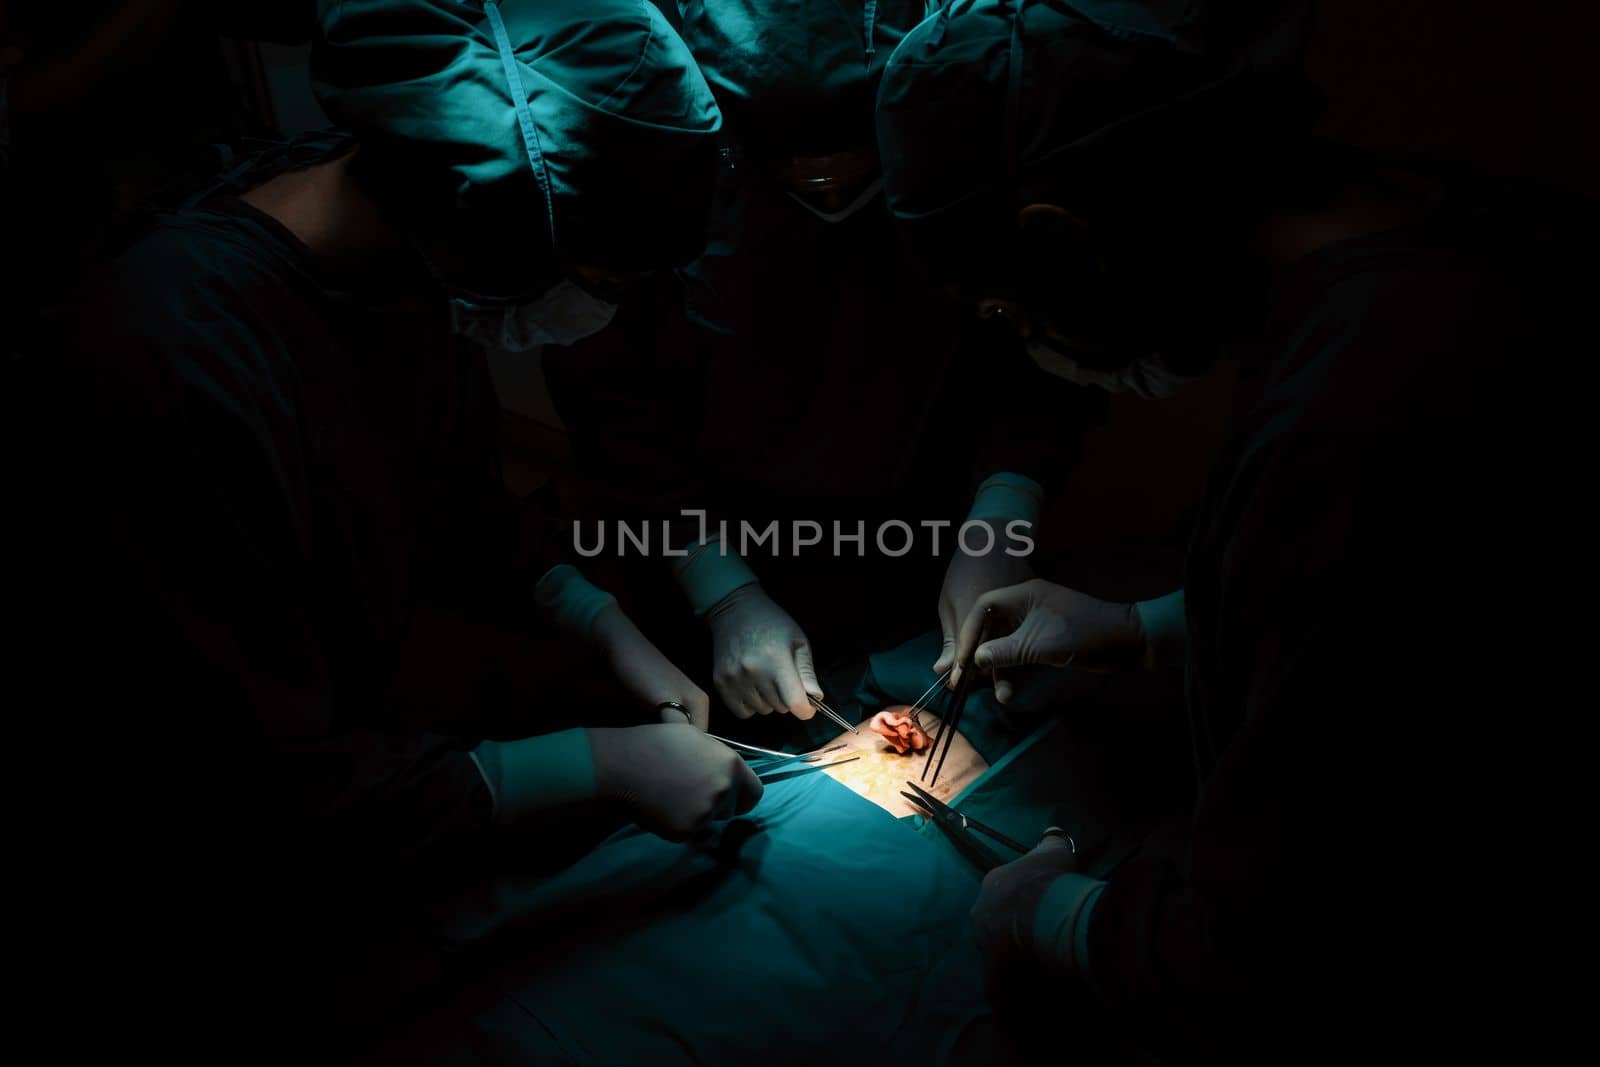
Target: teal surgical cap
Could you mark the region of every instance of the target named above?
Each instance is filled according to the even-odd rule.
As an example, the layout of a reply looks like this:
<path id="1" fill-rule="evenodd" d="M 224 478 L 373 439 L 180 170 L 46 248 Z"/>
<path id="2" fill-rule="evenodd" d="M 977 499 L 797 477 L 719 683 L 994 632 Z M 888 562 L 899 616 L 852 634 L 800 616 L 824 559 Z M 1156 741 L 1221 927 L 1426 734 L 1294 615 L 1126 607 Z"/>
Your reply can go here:
<path id="1" fill-rule="evenodd" d="M 1289 106 L 1307 98 L 1266 89 L 1297 70 L 1310 6 L 1304 2 L 1160 0 L 954 0 L 911 31 L 892 55 L 880 85 L 877 109 L 878 137 L 890 210 L 929 246 L 960 247 L 959 231 L 1009 221 L 1028 195 L 1073 196 L 1070 206 L 1150 213 L 1226 167 L 1228 152 L 1273 124 L 1305 124 L 1308 109 Z M 1248 110 L 1254 118 L 1234 123 L 1238 138 L 1206 141 L 1223 111 L 1237 119 Z M 1265 104 L 1265 109 L 1238 108 L 1243 96 Z"/>
<path id="2" fill-rule="evenodd" d="M 713 96 L 686 46 L 654 6 L 642 0 L 321 0 L 321 35 L 311 58 L 315 88 L 329 116 L 358 136 L 369 185 L 382 185 L 378 199 L 424 233 L 449 235 L 459 259 L 474 265 L 478 291 L 506 291 L 549 283 L 566 263 L 628 271 L 668 266 L 692 257 L 702 236 L 715 172 L 720 115 Z"/>
<path id="3" fill-rule="evenodd" d="M 818 156 L 870 148 L 874 145 L 873 110 L 877 86 L 888 57 L 905 34 L 923 18 L 931 5 L 925 0 L 678 0 L 683 34 L 711 84 L 735 134 L 754 152 L 785 156 Z"/>

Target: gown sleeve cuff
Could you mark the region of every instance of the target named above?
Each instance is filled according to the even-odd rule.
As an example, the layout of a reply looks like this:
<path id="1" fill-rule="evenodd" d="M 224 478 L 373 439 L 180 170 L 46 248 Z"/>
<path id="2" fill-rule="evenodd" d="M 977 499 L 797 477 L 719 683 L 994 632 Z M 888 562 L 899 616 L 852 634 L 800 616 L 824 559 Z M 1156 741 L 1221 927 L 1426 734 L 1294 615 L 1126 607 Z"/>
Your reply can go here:
<path id="1" fill-rule="evenodd" d="M 1106 885 L 1103 881 L 1080 874 L 1065 874 L 1048 887 L 1035 913 L 1034 942 L 1041 963 L 1051 967 L 1087 975 L 1088 959 L 1087 934 L 1091 912 Z"/>
<path id="2" fill-rule="evenodd" d="M 615 597 L 593 585 L 571 564 L 560 564 L 550 569 L 540 578 L 535 587 L 535 603 L 562 629 L 583 638 L 591 636 L 596 618 L 607 607 L 616 602 Z"/>
<path id="3" fill-rule="evenodd" d="M 1145 666 L 1152 670 L 1160 670 L 1182 667 L 1187 649 L 1187 627 L 1184 592 L 1180 590 L 1159 598 L 1139 602 L 1135 605 L 1146 643 Z"/>
<path id="4" fill-rule="evenodd" d="M 757 582 L 757 576 L 739 555 L 729 550 L 719 538 L 713 538 L 689 549 L 688 555 L 676 561 L 673 566 L 674 575 L 687 597 L 695 615 L 704 616 L 711 608 L 736 589 Z"/>
<path id="5" fill-rule="evenodd" d="M 581 729 L 572 729 L 512 742 L 483 741 L 470 754 L 492 796 L 496 823 L 509 823 L 538 812 L 595 798 L 597 794 L 594 760 L 587 732 Z"/>
<path id="6" fill-rule="evenodd" d="M 1000 472 L 986 479 L 977 490 L 968 520 L 996 522 L 1023 521 L 1033 528 L 1038 525 L 1044 490 L 1039 483 L 1023 475 L 1009 472 Z"/>

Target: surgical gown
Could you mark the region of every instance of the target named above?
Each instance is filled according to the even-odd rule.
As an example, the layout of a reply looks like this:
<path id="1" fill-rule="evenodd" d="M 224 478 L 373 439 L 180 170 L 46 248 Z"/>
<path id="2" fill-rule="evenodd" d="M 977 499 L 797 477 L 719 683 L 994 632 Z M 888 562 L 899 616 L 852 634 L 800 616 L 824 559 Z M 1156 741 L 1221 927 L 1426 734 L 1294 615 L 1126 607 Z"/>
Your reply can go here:
<path id="1" fill-rule="evenodd" d="M 1540 469 L 1515 402 L 1501 392 L 1512 366 L 1550 357 L 1551 288 L 1524 243 L 1459 214 L 1325 247 L 1289 269 L 1278 282 L 1270 328 L 1245 376 L 1249 400 L 1211 475 L 1187 564 L 1188 696 L 1199 790 L 1190 832 L 1164 855 L 1144 855 L 1113 873 L 1088 930 L 1089 980 L 1100 1015 L 1179 1060 L 1303 1059 L 1402 1033 L 1426 1036 L 1466 983 L 1494 982 L 1492 965 L 1516 920 L 1469 882 L 1485 841 L 1516 839 L 1505 819 L 1516 790 L 1513 767 L 1531 708 L 1516 697 L 1520 638 L 1500 630 L 1519 616 L 1516 574 L 1529 563 L 1544 507 L 1520 490 Z"/>
<path id="2" fill-rule="evenodd" d="M 463 715 L 480 697 L 499 702 L 489 665 L 452 659 L 415 633 L 425 617 L 462 619 L 506 637 L 460 645 L 536 659 L 547 637 L 533 623 L 532 585 L 554 550 L 542 518 L 506 496 L 496 463 L 497 406 L 480 351 L 451 339 L 446 305 L 420 261 L 400 248 L 350 264 L 318 260 L 276 220 L 222 193 L 153 223 L 110 267 L 60 345 L 26 359 L 13 421 L 29 428 L 22 531 L 29 546 L 31 675 L 43 682 L 21 746 L 53 755 L 33 763 L 34 794 L 71 829 L 66 840 L 36 842 L 51 861 L 50 912 L 72 918 L 50 928 L 50 957 L 69 983 L 91 976 L 126 1000 L 194 1004 L 182 1023 L 135 1011 L 136 1022 L 178 1040 L 189 1028 L 247 1018 L 301 1019 L 316 1002 L 352 1017 L 406 939 L 392 924 L 430 885 L 472 865 L 490 831 L 490 796 L 465 750 L 474 742 Z M 557 695 L 560 672 L 545 674 L 546 698 L 514 704 L 514 736 L 555 729 L 540 708 L 579 709 Z"/>

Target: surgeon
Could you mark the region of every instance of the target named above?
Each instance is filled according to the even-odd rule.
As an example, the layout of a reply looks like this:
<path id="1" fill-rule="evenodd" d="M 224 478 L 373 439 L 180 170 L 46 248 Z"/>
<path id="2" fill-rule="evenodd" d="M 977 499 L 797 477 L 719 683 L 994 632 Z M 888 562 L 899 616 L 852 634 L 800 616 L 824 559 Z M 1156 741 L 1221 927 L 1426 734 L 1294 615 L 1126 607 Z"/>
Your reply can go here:
<path id="1" fill-rule="evenodd" d="M 1174 1062 L 1335 1062 L 1373 1042 L 1431 1049 L 1504 968 L 1516 907 L 1470 888 L 1474 842 L 1514 840 L 1524 828 L 1484 794 L 1514 792 L 1515 731 L 1491 730 L 1469 708 L 1509 706 L 1522 643 L 1499 624 L 1544 613 L 1509 570 L 1526 566 L 1540 513 L 1517 489 L 1538 468 L 1501 386 L 1517 361 L 1559 351 L 1558 312 L 1573 295 L 1556 272 L 1552 220 L 1571 228 L 1583 217 L 1459 172 L 1371 158 L 1311 139 L 1307 95 L 1294 76 L 1295 6 L 1096 3 L 1092 0 L 957 0 L 909 34 L 890 61 L 879 96 L 879 131 L 890 209 L 976 314 L 1001 318 L 1040 358 L 1101 389 L 1154 393 L 1160 381 L 1201 373 L 1225 342 L 1243 354 L 1244 383 L 1231 436 L 1216 461 L 1194 530 L 1183 588 L 1153 601 L 1113 604 L 1038 578 L 982 594 L 964 616 L 954 654 L 963 671 L 1034 667 L 1184 671 L 1198 789 L 1192 820 L 1109 871 L 1060 834 L 986 877 L 973 915 L 996 1009 L 1014 1029 L 1097 1058 L 1108 1041 L 1130 1038 Z M 1483 626 L 1499 632 L 1485 656 Z"/>
<path id="2" fill-rule="evenodd" d="M 707 628 L 713 688 L 733 715 L 814 717 L 811 698 L 827 698 L 818 679 L 819 655 L 831 662 L 873 650 L 925 628 L 934 590 L 945 582 L 939 613 L 951 646 L 960 615 L 979 593 L 1032 575 L 1024 559 L 1007 553 L 1006 523 L 1020 519 L 1035 537 L 1044 488 L 1070 466 L 1071 436 L 1031 432 L 1041 420 L 995 420 L 1001 397 L 1026 396 L 1041 416 L 1087 422 L 1103 403 L 1098 395 L 1044 375 L 1006 334 L 950 311 L 890 225 L 873 125 L 873 99 L 888 55 L 930 7 L 921 0 L 782 3 L 765 0 L 685 0 L 678 5 L 682 29 L 727 118 L 725 161 L 709 240 L 669 293 L 625 308 L 614 330 L 572 350 L 545 353 L 552 391 L 585 470 L 632 502 L 668 484 L 679 492 L 654 499 L 668 518 L 698 508 L 706 519 L 677 523 L 670 565 L 678 590 Z M 977 556 L 956 549 L 957 528 L 967 515 L 993 527 L 988 539 L 968 534 Z M 649 384 L 633 398 L 619 394 L 618 381 Z M 989 352 L 996 340 L 1007 349 L 1004 375 Z M 776 529 L 776 543 L 744 536 Z"/>
<path id="3" fill-rule="evenodd" d="M 60 731 L 45 740 L 74 784 L 59 801 L 82 829 L 74 856 L 92 859 L 117 903 L 89 894 L 75 914 L 119 918 L 60 928 L 59 956 L 103 961 L 105 981 L 154 982 L 126 970 L 158 955 L 191 1024 L 336 1004 L 349 1015 L 371 999 L 409 910 L 432 891 L 508 858 L 570 856 L 586 824 L 623 816 L 674 840 L 752 807 L 762 787 L 740 758 L 705 735 L 707 700 L 603 593 L 562 561 L 563 532 L 507 500 L 495 458 L 497 407 L 479 341 L 514 349 L 577 337 L 605 323 L 619 289 L 681 259 L 702 228 L 720 121 L 714 99 L 681 40 L 645 0 L 475 3 L 425 0 L 347 0 L 323 5 L 313 68 L 320 99 L 344 131 L 255 157 L 181 211 L 156 218 L 113 264 L 76 321 L 77 337 L 26 369 L 30 454 L 40 456 L 26 531 L 39 563 L 38 672 L 52 681 Z M 513 635 L 513 656 L 532 660 L 537 686 L 511 707 L 475 663 L 443 674 L 441 705 L 420 704 L 413 679 L 441 658 L 423 623 L 438 613 Z M 452 712 L 484 696 L 500 699 L 493 741 Z M 581 671 L 612 673 L 610 705 L 594 706 Z M 92 648 L 93 669 L 47 669 L 67 648 Z"/>

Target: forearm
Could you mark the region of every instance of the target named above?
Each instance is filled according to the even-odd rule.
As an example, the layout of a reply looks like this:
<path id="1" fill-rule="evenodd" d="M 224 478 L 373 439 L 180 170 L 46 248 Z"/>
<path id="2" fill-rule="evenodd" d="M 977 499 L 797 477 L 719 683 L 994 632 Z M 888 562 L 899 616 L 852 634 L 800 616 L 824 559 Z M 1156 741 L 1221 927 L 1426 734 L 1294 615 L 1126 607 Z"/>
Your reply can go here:
<path id="1" fill-rule="evenodd" d="M 1040 481 L 1009 469 L 992 473 L 980 483 L 967 519 L 1001 524 L 1014 521 L 1026 523 L 1030 529 L 1038 526 L 1046 491 Z"/>
<path id="2" fill-rule="evenodd" d="M 1205 1013 L 1196 1008 L 1210 999 L 1212 985 L 1223 979 L 1215 973 L 1201 933 L 1205 928 L 1193 895 L 1175 866 L 1155 859 L 1126 864 L 1105 881 L 1077 873 L 1060 874 L 1045 890 L 1032 914 L 1025 941 L 1032 973 L 1049 977 L 1049 995 L 1060 1011 L 1077 1012 L 1110 1030 L 1161 1036 L 1165 1051 L 1191 1057 L 1206 1041 Z"/>
<path id="3" fill-rule="evenodd" d="M 736 590 L 758 582 L 757 576 L 739 555 L 719 537 L 713 534 L 709 539 L 692 543 L 686 547 L 686 555 L 672 560 L 672 570 L 695 615 L 702 618 L 717 604 Z"/>
<path id="4" fill-rule="evenodd" d="M 1076 933 L 1082 940 L 1081 972 L 1103 1015 L 1137 1032 L 1166 1035 L 1158 1051 L 1202 1061 L 1219 1012 L 1229 1014 L 1251 1000 L 1232 984 L 1225 968 L 1220 967 L 1210 932 L 1215 924 L 1177 863 L 1146 858 L 1123 865 L 1108 879 Z"/>
<path id="5" fill-rule="evenodd" d="M 1139 602 L 1135 605 L 1140 626 L 1145 642 L 1145 666 L 1152 670 L 1181 669 L 1187 655 L 1188 641 L 1185 592 L 1181 589 L 1162 597 Z"/>
<path id="6" fill-rule="evenodd" d="M 437 861 L 469 851 L 491 827 L 493 797 L 471 759 L 449 738 L 430 733 L 356 730 L 318 740 L 279 747 L 260 765 L 261 778 L 252 784 L 253 763 L 247 759 L 232 769 L 224 787 L 233 791 L 233 801 L 224 801 L 219 791 L 209 801 L 257 814 L 262 832 L 280 836 L 292 827 L 293 836 L 304 835 L 307 851 L 325 849 L 330 861 L 355 867 L 401 867 L 420 870 Z M 202 772 L 217 777 L 209 766 Z"/>
<path id="7" fill-rule="evenodd" d="M 441 609 L 458 611 L 471 622 L 513 631 L 525 630 L 537 613 L 536 595 L 543 577 L 560 565 L 577 561 L 571 524 L 562 521 L 554 492 L 548 487 L 524 496 L 515 495 L 494 476 L 477 477 L 464 470 L 453 476 L 458 485 L 443 507 L 450 514 L 438 522 L 437 544 L 431 554 L 435 563 L 418 595 Z"/>
<path id="8" fill-rule="evenodd" d="M 1040 962 L 1056 972 L 1088 979 L 1090 974 L 1089 932 L 1093 911 L 1107 885 L 1104 881 L 1076 873 L 1062 875 L 1047 890 L 1035 915 L 1033 942 Z"/>
<path id="9" fill-rule="evenodd" d="M 511 742 L 483 742 L 469 754 L 491 796 L 493 822 L 508 824 L 544 811 L 594 799 L 598 794 L 595 760 L 588 730 L 572 729 Z"/>
<path id="10" fill-rule="evenodd" d="M 617 602 L 613 595 L 593 585 L 571 564 L 561 564 L 547 570 L 535 584 L 534 601 L 544 619 L 562 631 L 582 641 L 591 641 L 598 637 L 599 622 L 610 614 Z"/>

